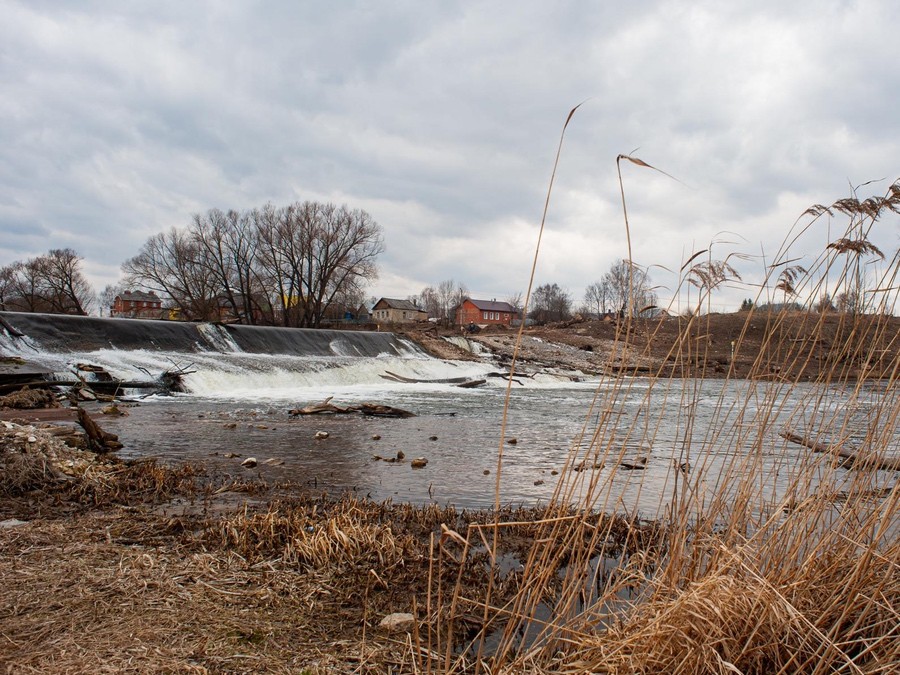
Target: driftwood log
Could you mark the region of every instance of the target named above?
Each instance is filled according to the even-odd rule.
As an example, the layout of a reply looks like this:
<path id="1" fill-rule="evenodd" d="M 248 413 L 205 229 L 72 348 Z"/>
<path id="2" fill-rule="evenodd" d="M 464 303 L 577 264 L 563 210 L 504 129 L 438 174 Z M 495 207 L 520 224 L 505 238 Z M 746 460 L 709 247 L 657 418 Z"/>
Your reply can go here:
<path id="1" fill-rule="evenodd" d="M 122 448 L 122 444 L 118 440 L 118 436 L 103 431 L 82 407 L 77 408 L 77 415 L 78 423 L 84 428 L 88 441 L 89 449 L 95 453 L 102 454 Z"/>
<path id="2" fill-rule="evenodd" d="M 858 451 L 839 445 L 820 442 L 799 434 L 783 430 L 779 435 L 789 441 L 801 445 L 819 453 L 831 454 L 843 459 L 842 466 L 849 468 L 858 468 L 896 471 L 900 470 L 900 457 L 861 456 Z"/>
<path id="3" fill-rule="evenodd" d="M 466 377 L 431 379 L 418 379 L 405 377 L 389 371 L 385 371 L 380 377 L 392 381 L 404 383 L 427 384 L 448 384 L 464 388 L 473 388 L 481 385 L 485 383 L 485 379 L 474 379 Z"/>
<path id="4" fill-rule="evenodd" d="M 350 414 L 357 413 L 369 416 L 403 418 L 414 417 L 414 413 L 390 406 L 371 403 L 364 403 L 357 405 L 342 407 L 337 406 L 331 403 L 333 397 L 329 397 L 322 402 L 308 405 L 303 407 L 290 410 L 289 414 L 294 416 L 322 414 Z"/>
<path id="5" fill-rule="evenodd" d="M 325 414 L 346 414 L 356 412 L 347 407 L 343 408 L 330 403 L 333 397 L 330 397 L 319 403 L 310 404 L 304 407 L 290 410 L 289 414 L 296 416 L 302 415 Z"/>
<path id="6" fill-rule="evenodd" d="M 352 407 L 364 415 L 371 416 L 399 418 L 415 417 L 414 413 L 390 406 L 368 403 L 364 403 L 358 406 Z"/>

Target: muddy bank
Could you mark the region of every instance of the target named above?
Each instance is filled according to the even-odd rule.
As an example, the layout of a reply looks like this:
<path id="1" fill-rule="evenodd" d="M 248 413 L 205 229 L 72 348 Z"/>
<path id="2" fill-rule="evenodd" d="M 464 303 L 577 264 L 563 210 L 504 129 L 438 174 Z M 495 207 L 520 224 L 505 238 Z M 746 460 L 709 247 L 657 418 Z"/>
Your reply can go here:
<path id="1" fill-rule="evenodd" d="M 236 482 L 187 465 L 171 467 L 152 462 L 128 462 L 70 447 L 40 428 L 0 421 L 0 574 L 8 581 L 0 591 L 0 620 L 5 638 L 0 647 L 0 663 L 15 672 L 123 670 L 197 672 L 422 672 L 443 670 L 446 659 L 471 659 L 470 645 L 503 626 L 494 617 L 486 623 L 482 602 L 502 606 L 520 589 L 524 562 L 547 519 L 566 515 L 544 509 L 505 509 L 498 513 L 372 502 L 348 497 L 336 499 L 252 480 Z M 651 545 L 659 535 L 655 527 L 597 515 L 591 522 L 611 532 L 604 556 Z M 510 524 L 497 531 L 493 522 Z"/>
<path id="2" fill-rule="evenodd" d="M 880 315 L 821 314 L 802 312 L 769 313 L 760 311 L 696 316 L 670 316 L 653 319 L 635 319 L 629 322 L 581 320 L 526 328 L 518 351 L 519 372 L 564 372 L 614 376 L 620 374 L 664 377 L 741 378 L 816 381 L 825 377 L 848 380 L 888 378 L 899 354 L 896 336 L 900 331 L 900 318 Z M 480 344 L 504 366 L 512 359 L 518 329 L 491 327 L 465 337 Z M 442 339 L 432 330 L 425 332 L 410 331 L 405 333 L 433 355 L 444 358 L 477 358 Z M 459 335 L 459 331 L 444 331 L 443 335 Z"/>

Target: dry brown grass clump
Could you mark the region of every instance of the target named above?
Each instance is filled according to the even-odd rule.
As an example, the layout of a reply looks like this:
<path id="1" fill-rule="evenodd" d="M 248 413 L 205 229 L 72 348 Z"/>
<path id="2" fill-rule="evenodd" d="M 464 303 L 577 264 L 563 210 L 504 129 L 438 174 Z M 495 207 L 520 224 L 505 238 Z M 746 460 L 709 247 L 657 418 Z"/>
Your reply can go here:
<path id="1" fill-rule="evenodd" d="M 170 467 L 152 460 L 126 462 L 107 454 L 101 455 L 68 446 L 59 438 L 35 426 L 0 422 L 0 498 L 0 512 L 8 512 L 13 515 L 27 515 L 37 510 L 48 515 L 55 510 L 65 513 L 75 508 L 93 508 L 121 504 L 160 503 L 177 495 L 194 496 L 204 487 L 199 481 L 202 471 L 193 465 Z"/>

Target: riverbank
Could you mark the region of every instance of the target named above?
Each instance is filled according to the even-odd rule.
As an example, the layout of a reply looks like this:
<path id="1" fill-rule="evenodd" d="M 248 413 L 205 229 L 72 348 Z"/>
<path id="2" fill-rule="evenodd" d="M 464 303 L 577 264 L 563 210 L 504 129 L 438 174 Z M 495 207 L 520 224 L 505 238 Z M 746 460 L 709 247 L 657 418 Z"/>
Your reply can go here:
<path id="1" fill-rule="evenodd" d="M 825 377 L 848 380 L 888 378 L 900 353 L 895 337 L 900 331 L 900 318 L 880 315 L 855 315 L 840 313 L 772 312 L 762 311 L 635 319 L 630 322 L 576 320 L 526 328 L 518 348 L 519 370 L 525 373 L 551 371 L 613 376 L 620 374 L 688 378 L 775 378 L 787 381 L 818 381 Z M 466 337 L 497 358 L 501 364 L 509 364 L 515 350 L 517 328 L 489 327 Z M 456 330 L 411 330 L 402 332 L 438 358 L 474 358 L 470 354 L 440 337 L 460 335 Z"/>
<path id="2" fill-rule="evenodd" d="M 897 371 L 892 319 L 861 319 L 849 324 L 768 324 L 755 352 L 749 327 L 727 366 L 738 378 L 743 360 L 755 355 L 733 397 L 718 383 L 654 378 L 653 362 L 673 375 L 717 370 L 709 356 L 721 340 L 689 322 L 677 340 L 665 342 L 664 326 L 645 333 L 645 351 L 638 350 L 637 324 L 606 353 L 602 331 L 622 330 L 614 325 L 544 327 L 527 335 L 533 348 L 516 374 L 558 369 L 579 377 L 574 358 L 597 359 L 614 377 L 602 382 L 595 401 L 572 395 L 595 387 L 572 383 L 540 390 L 513 389 L 551 408 L 532 425 L 545 430 L 566 410 L 591 406 L 590 443 L 541 442 L 521 420 L 499 449 L 505 479 L 557 494 L 568 507 L 461 511 L 437 504 L 418 506 L 316 492 L 316 463 L 332 472 L 344 459 L 343 477 L 392 490 L 411 477 L 431 499 L 432 476 L 459 468 L 466 486 L 489 496 L 501 463 L 491 455 L 486 465 L 478 442 L 496 438 L 501 409 L 482 415 L 487 400 L 502 401 L 502 388 L 439 392 L 447 400 L 421 417 L 356 424 L 332 417 L 323 437 L 320 423 L 292 418 L 285 405 L 149 403 L 96 418 L 101 425 L 160 452 L 187 446 L 196 462 L 129 460 L 68 445 L 56 430 L 38 428 L 48 414 L 71 425 L 72 408 L 44 412 L 16 411 L 16 421 L 0 421 L 0 574 L 0 663 L 10 672 L 247 672 L 362 673 L 478 672 L 514 673 L 629 672 L 885 672 L 900 660 L 900 546 L 896 456 L 897 399 L 892 380 L 845 388 L 850 379 L 875 380 Z M 654 500 L 653 522 L 642 521 L 631 497 L 647 494 Z M 511 331 L 478 333 L 481 344 L 511 344 Z M 446 401 L 479 413 L 454 419 Z M 636 352 L 662 360 L 647 363 L 615 357 Z M 427 468 L 411 468 L 420 453 L 429 457 Z M 276 455 L 290 446 L 292 466 Z M 549 462 L 530 465 L 543 449 Z"/>
<path id="3" fill-rule="evenodd" d="M 502 509 L 499 513 L 372 502 L 351 497 L 337 498 L 251 479 L 239 483 L 192 465 L 167 466 L 151 461 L 128 462 L 69 447 L 41 428 L 0 422 L 0 573 L 6 581 L 0 590 L 0 662 L 11 672 L 97 672 L 101 671 L 374 673 L 443 670 L 448 654 L 458 667 L 475 656 L 465 651 L 484 627 L 492 633 L 503 626 L 486 624 L 482 602 L 503 606 L 521 589 L 524 562 L 546 520 L 566 515 L 539 508 Z M 648 545 L 656 535 L 655 526 L 596 516 L 590 522 L 614 532 L 617 552 Z M 495 545 L 492 523 L 505 523 Z"/>

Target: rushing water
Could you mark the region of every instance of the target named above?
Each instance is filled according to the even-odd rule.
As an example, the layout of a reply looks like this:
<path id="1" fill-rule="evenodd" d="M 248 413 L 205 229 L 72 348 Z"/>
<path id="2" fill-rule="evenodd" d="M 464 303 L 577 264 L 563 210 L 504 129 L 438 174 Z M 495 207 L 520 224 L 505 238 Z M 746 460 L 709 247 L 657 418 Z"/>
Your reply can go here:
<path id="1" fill-rule="evenodd" d="M 570 499 L 582 497 L 592 477 L 607 481 L 611 488 L 598 505 L 653 516 L 668 503 L 689 467 L 703 468 L 692 476 L 690 490 L 712 494 L 740 481 L 740 467 L 753 463 L 760 496 L 785 497 L 801 461 L 810 451 L 778 438 L 779 428 L 816 428 L 826 416 L 859 437 L 872 430 L 871 412 L 887 393 L 876 389 L 859 393 L 833 388 L 817 393 L 809 385 L 687 380 L 655 381 L 637 378 L 618 382 L 546 374 L 521 379 L 510 387 L 505 433 L 502 437 L 507 381 L 489 376 L 497 367 L 486 354 L 481 362 L 439 361 L 389 334 L 296 331 L 130 321 L 114 323 L 43 320 L 6 313 L 3 317 L 26 336 L 0 332 L 0 350 L 52 367 L 61 378 L 70 377 L 75 363 L 98 364 L 122 380 L 148 379 L 173 366 L 191 371 L 184 379 L 190 394 L 143 399 L 123 418 L 103 417 L 100 423 L 124 442 L 123 456 L 200 461 L 244 479 L 259 477 L 335 492 L 350 491 L 374 498 L 480 507 L 494 504 L 500 451 L 500 503 L 529 503 L 550 498 L 558 480 L 565 479 Z M 371 402 L 407 409 L 417 415 L 409 419 L 371 418 L 359 415 L 291 416 L 288 410 L 330 397 L 335 405 Z M 485 386 L 470 390 L 439 383 L 405 384 L 383 378 L 387 372 L 422 381 L 454 378 L 487 379 Z M 588 450 L 593 435 L 606 455 L 594 458 Z M 260 462 L 255 469 L 242 468 L 240 461 L 251 456 Z M 429 460 L 424 468 L 412 469 L 409 461 L 418 456 Z M 387 462 L 399 452 L 406 454 L 403 462 Z M 318 431 L 328 431 L 328 439 L 316 440 Z"/>

